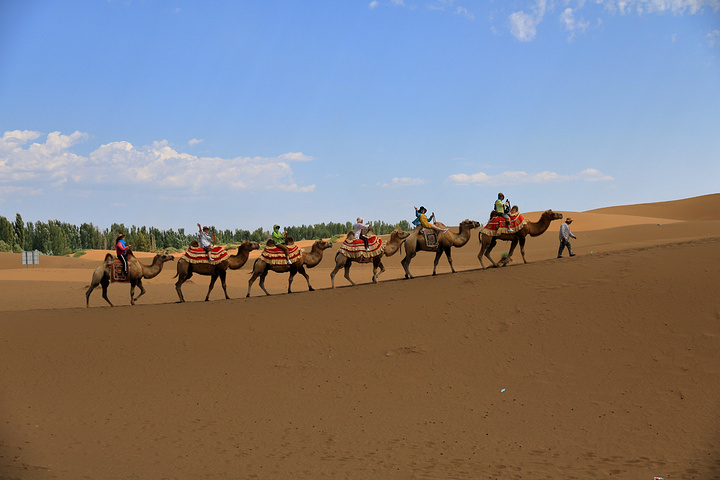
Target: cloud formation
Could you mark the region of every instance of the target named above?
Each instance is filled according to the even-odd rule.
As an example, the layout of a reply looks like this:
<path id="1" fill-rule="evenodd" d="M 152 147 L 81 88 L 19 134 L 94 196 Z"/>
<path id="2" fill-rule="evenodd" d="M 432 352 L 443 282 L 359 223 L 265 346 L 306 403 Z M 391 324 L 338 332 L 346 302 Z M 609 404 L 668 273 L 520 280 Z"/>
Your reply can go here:
<path id="1" fill-rule="evenodd" d="M 389 184 L 387 183 L 378 184 L 379 186 L 384 187 L 397 187 L 416 186 L 423 185 L 427 182 L 424 179 L 411 177 L 394 177 Z"/>
<path id="2" fill-rule="evenodd" d="M 496 186 L 513 185 L 529 183 L 565 182 L 572 181 L 610 181 L 615 179 L 611 176 L 603 173 L 596 169 L 588 168 L 576 174 L 564 175 L 549 171 L 545 171 L 534 173 L 530 173 L 523 171 L 510 171 L 504 172 L 498 175 L 489 175 L 483 172 L 468 174 L 463 173 L 450 175 L 446 181 L 450 183 L 462 185 L 473 185 Z"/>
<path id="3" fill-rule="evenodd" d="M 9 192 L 5 184 L 12 182 L 32 182 L 35 189 L 13 190 L 13 194 L 20 195 L 35 192 L 40 186 L 65 184 L 82 188 L 96 185 L 125 184 L 130 188 L 151 186 L 160 190 L 175 190 L 179 189 L 195 191 L 222 188 L 238 190 L 256 190 L 270 188 L 292 192 L 309 192 L 314 190 L 315 185 L 298 185 L 293 176 L 292 163 L 310 161 L 314 158 L 299 152 L 290 152 L 274 157 L 238 157 L 229 159 L 214 157 L 200 157 L 178 151 L 170 146 L 167 141 L 157 141 L 148 146 L 136 147 L 128 141 L 118 141 L 102 145 L 87 156 L 77 155 L 71 151 L 72 147 L 88 139 L 89 135 L 79 131 L 67 136 L 55 131 L 47 135 L 44 142 L 33 142 L 43 136 L 38 132 L 17 130 L 4 133 L 0 141 L 0 187 L 5 187 L 0 194 Z"/>

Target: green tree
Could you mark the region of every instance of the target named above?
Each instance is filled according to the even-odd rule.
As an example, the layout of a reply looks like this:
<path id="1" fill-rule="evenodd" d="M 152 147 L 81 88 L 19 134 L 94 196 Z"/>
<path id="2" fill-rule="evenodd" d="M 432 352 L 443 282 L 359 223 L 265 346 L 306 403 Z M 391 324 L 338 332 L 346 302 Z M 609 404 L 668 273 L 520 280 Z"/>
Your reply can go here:
<path id="1" fill-rule="evenodd" d="M 16 215 L 16 219 L 13 225 L 15 237 L 15 243 L 21 247 L 23 247 L 25 243 L 25 225 L 21 216 L 18 212 Z"/>
<path id="2" fill-rule="evenodd" d="M 0 216 L 0 240 L 4 241 L 7 244 L 11 246 L 15 243 L 14 240 L 14 229 L 12 224 L 4 216 Z"/>

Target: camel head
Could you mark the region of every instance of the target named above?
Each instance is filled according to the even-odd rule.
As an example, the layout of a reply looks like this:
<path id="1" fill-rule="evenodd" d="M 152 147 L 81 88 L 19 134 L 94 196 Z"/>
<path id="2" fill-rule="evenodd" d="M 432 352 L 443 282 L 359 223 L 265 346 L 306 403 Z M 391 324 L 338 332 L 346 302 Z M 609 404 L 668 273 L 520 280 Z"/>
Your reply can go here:
<path id="1" fill-rule="evenodd" d="M 328 241 L 320 239 L 320 240 L 315 241 L 313 245 L 312 250 L 315 250 L 322 251 L 329 248 L 332 248 L 332 243 Z"/>
<path id="2" fill-rule="evenodd" d="M 174 261 L 175 257 L 172 255 L 168 255 L 166 250 L 161 253 L 156 254 L 155 259 L 159 259 L 162 263 L 169 261 Z"/>
<path id="3" fill-rule="evenodd" d="M 238 254 L 242 251 L 248 251 L 257 250 L 261 247 L 260 246 L 258 242 L 250 241 L 247 241 L 247 240 L 238 246 Z"/>
<path id="4" fill-rule="evenodd" d="M 473 220 L 465 219 L 460 224 L 460 229 L 462 230 L 463 228 L 474 229 L 479 227 L 482 225 L 478 222 Z"/>
<path id="5" fill-rule="evenodd" d="M 563 214 L 558 212 L 554 212 L 550 209 L 551 210 L 546 210 L 541 216 L 551 221 L 556 220 L 562 219 L 563 218 Z"/>
<path id="6" fill-rule="evenodd" d="M 406 239 L 410 234 L 410 232 L 404 231 L 398 228 L 391 232 L 390 236 L 391 242 L 392 240 L 401 239 Z"/>

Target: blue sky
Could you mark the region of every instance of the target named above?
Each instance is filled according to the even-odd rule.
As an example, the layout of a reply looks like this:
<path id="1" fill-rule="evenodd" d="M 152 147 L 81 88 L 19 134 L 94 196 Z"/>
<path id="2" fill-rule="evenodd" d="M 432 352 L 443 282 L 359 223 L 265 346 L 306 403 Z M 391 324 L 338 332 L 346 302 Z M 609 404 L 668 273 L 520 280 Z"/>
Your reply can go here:
<path id="1" fill-rule="evenodd" d="M 91 222 L 104 229 L 112 223 L 194 229 L 197 222 L 227 229 L 353 221 L 357 216 L 392 223 L 413 217 L 413 206 L 424 205 L 450 226 L 468 218 L 483 222 L 500 190 L 522 211 L 553 210 L 582 211 L 605 206 L 663 201 L 720 192 L 720 0 L 523 0 L 489 1 L 450 0 L 300 1 L 63 1 L 0 1 L 0 215 L 13 219 L 18 211 L 26 221 L 56 219 L 76 224 Z"/>

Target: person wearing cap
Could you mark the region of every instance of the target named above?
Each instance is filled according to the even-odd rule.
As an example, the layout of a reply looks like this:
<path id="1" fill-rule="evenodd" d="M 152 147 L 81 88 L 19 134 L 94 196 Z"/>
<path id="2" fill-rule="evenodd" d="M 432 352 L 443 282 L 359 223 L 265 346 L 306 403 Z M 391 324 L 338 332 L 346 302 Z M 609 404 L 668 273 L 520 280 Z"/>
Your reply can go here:
<path id="1" fill-rule="evenodd" d="M 569 226 L 572 223 L 573 219 L 568 217 L 563 224 L 561 224 L 559 235 L 560 244 L 557 258 L 562 258 L 562 254 L 565 247 L 567 247 L 570 257 L 575 256 L 572 250 L 571 244 L 569 238 L 577 239 L 577 237 L 570 231 Z"/>
<path id="2" fill-rule="evenodd" d="M 363 217 L 358 217 L 356 222 L 353 227 L 354 229 L 355 238 L 360 238 L 364 243 L 366 253 L 369 251 L 369 239 L 364 235 L 364 231 L 365 231 L 372 226 L 369 224 L 365 224 Z"/>
<path id="3" fill-rule="evenodd" d="M 498 215 L 503 217 L 506 221 L 507 229 L 508 233 L 514 233 L 514 230 L 510 226 L 510 219 L 508 214 L 510 210 L 510 204 L 509 200 L 505 200 L 504 193 L 498 193 L 498 198 L 494 204 L 494 210 Z"/>
<path id="4" fill-rule="evenodd" d="M 209 234 L 209 226 L 203 226 L 202 228 L 200 223 L 197 224 L 199 230 L 199 234 L 200 246 L 204 249 L 208 256 L 208 261 L 212 262 L 211 252 L 212 246 L 214 242 L 213 238 Z"/>
<path id="5" fill-rule="evenodd" d="M 292 263 L 289 257 L 289 253 L 288 249 L 286 245 L 287 236 L 287 232 L 280 232 L 280 226 L 276 224 L 273 228 L 273 231 L 271 235 L 271 238 L 274 243 L 276 247 L 280 248 L 285 254 L 288 265 L 291 265 Z"/>
<path id="6" fill-rule="evenodd" d="M 130 246 L 126 245 L 125 238 L 124 234 L 121 233 L 117 236 L 115 245 L 116 249 L 116 254 L 118 258 L 122 263 L 124 272 L 127 276 L 128 272 L 129 274 L 127 255 Z"/>
<path id="7" fill-rule="evenodd" d="M 416 214 L 419 224 L 426 228 L 432 229 L 443 233 L 448 231 L 448 229 L 437 226 L 435 221 L 432 223 L 429 221 L 427 215 L 426 217 L 427 210 L 423 205 L 418 209 L 416 210 Z M 434 220 L 435 216 L 434 211 L 429 218 Z"/>

